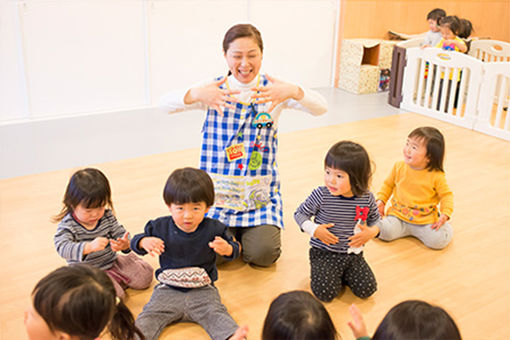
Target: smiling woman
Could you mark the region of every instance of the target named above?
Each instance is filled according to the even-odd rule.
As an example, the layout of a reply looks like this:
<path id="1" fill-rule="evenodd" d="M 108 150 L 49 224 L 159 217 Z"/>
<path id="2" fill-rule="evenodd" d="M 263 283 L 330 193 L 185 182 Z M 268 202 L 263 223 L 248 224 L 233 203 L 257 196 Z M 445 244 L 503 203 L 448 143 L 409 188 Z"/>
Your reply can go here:
<path id="1" fill-rule="evenodd" d="M 260 32 L 251 24 L 239 24 L 230 28 L 224 36 L 223 45 L 224 56 L 229 70 L 227 75 L 203 82 L 189 88 L 170 92 L 161 99 L 160 107 L 171 113 L 187 110 L 202 109 L 207 111 L 203 129 L 203 137 L 200 161 L 200 168 L 208 172 L 214 182 L 216 197 L 215 203 L 208 212 L 208 217 L 217 219 L 229 226 L 229 233 L 241 241 L 243 251 L 242 257 L 245 262 L 261 266 L 270 266 L 279 258 L 281 251 L 280 231 L 283 227 L 282 204 L 278 171 L 276 160 L 277 144 L 277 121 L 283 109 L 290 108 L 301 110 L 318 116 L 327 110 L 327 104 L 324 98 L 316 92 L 272 77 L 261 72 L 263 53 L 263 44 Z"/>

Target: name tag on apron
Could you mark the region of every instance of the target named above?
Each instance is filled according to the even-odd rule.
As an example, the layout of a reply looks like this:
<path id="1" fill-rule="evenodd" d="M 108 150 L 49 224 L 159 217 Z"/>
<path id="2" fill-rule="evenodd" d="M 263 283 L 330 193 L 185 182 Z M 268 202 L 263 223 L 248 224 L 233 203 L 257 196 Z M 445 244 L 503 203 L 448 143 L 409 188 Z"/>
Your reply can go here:
<path id="1" fill-rule="evenodd" d="M 231 146 L 225 149 L 226 155 L 229 162 L 242 158 L 246 158 L 246 151 L 243 143 L 239 143 Z"/>

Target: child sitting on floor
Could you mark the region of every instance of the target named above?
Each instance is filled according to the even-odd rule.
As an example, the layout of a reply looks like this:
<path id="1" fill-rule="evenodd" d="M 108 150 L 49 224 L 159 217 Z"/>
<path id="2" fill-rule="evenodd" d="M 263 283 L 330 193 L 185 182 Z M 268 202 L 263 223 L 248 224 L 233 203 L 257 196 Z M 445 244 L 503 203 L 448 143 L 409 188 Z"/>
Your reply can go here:
<path id="1" fill-rule="evenodd" d="M 164 189 L 164 200 L 172 215 L 158 218 L 147 223 L 143 233 L 135 235 L 131 242 L 131 248 L 139 254 L 159 255 L 160 268 L 156 270 L 156 276 L 160 284 L 156 285 L 150 299 L 137 318 L 136 323 L 147 339 L 156 339 L 165 327 L 173 322 L 182 321 L 191 321 L 200 324 L 212 339 L 225 340 L 241 330 L 222 303 L 217 289 L 214 284 L 218 277 L 216 262 L 216 253 L 230 260 L 237 258 L 240 252 L 240 246 L 232 237 L 228 236 L 226 226 L 218 220 L 203 217 L 214 202 L 214 188 L 212 180 L 205 171 L 193 168 L 176 169 L 168 179 Z"/>
<path id="2" fill-rule="evenodd" d="M 453 194 L 446 181 L 443 165 L 445 150 L 445 143 L 444 138 L 440 131 L 433 127 L 420 127 L 413 130 L 407 138 L 403 151 L 404 160 L 395 163 L 391 172 L 384 182 L 377 196 L 377 202 L 381 216 L 385 215 L 385 207 L 391 197 L 391 205 L 386 212 L 386 216 L 380 223 L 380 239 L 389 241 L 408 236 L 416 237 L 428 247 L 434 249 L 442 249 L 449 244 L 453 236 L 453 231 L 448 222 L 453 211 Z"/>
<path id="3" fill-rule="evenodd" d="M 324 181 L 326 186 L 321 186 L 312 191 L 311 195 L 299 206 L 295 213 L 295 219 L 302 231 L 306 232 L 311 236 L 310 243 L 311 247 L 309 251 L 311 271 L 311 288 L 316 297 L 323 301 L 329 302 L 336 297 L 344 286 L 349 286 L 355 295 L 362 298 L 366 298 L 372 295 L 377 289 L 375 276 L 363 256 L 363 245 L 378 234 L 380 218 L 374 196 L 368 189 L 372 173 L 370 159 L 365 149 L 359 144 L 348 141 L 341 141 L 332 146 L 326 155 Z"/>
<path id="4" fill-rule="evenodd" d="M 130 250 L 129 245 L 129 234 L 114 216 L 110 185 L 105 175 L 97 169 L 88 168 L 77 171 L 72 175 L 65 192 L 62 211 L 53 220 L 60 221 L 54 239 L 55 247 L 59 255 L 65 259 L 69 264 L 82 263 L 94 266 L 105 271 L 107 275 L 111 278 L 119 297 L 125 298 L 125 288 L 144 289 L 149 287 L 152 281 L 153 268 Z M 120 251 L 126 255 L 116 254 Z"/>

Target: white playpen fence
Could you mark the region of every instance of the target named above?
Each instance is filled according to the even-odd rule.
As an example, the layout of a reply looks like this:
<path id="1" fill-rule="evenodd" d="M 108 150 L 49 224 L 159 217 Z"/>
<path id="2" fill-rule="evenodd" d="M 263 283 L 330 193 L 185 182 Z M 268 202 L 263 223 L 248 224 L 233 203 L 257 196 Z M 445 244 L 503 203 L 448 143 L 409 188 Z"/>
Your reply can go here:
<path id="1" fill-rule="evenodd" d="M 415 47 L 406 48 L 406 63 L 402 87 L 402 99 L 401 108 L 422 114 L 504 139 L 510 140 L 510 117 L 508 113 L 510 94 L 510 44 L 501 41 L 472 41 L 470 55 L 433 48 L 422 49 Z"/>

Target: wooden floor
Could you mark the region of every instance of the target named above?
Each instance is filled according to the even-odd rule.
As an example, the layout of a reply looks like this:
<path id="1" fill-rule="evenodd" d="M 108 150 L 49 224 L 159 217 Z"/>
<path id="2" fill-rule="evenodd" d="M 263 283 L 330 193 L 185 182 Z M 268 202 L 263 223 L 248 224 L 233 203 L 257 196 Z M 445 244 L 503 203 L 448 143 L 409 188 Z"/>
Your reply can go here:
<path id="1" fill-rule="evenodd" d="M 378 291 L 368 300 L 357 299 L 348 289 L 327 306 L 343 339 L 353 339 L 346 324 L 349 319 L 347 308 L 352 303 L 358 304 L 365 315 L 369 330 L 373 331 L 386 312 L 395 304 L 406 299 L 422 299 L 441 305 L 453 315 L 459 326 L 464 339 L 509 339 L 510 333 L 510 143 L 492 137 L 415 114 L 404 114 L 284 134 L 280 136 L 279 160 L 284 206 L 283 254 L 277 264 L 269 268 L 254 268 L 238 260 L 220 268 L 218 286 L 224 303 L 237 322 L 250 327 L 250 340 L 259 338 L 263 321 L 271 300 L 282 292 L 297 289 L 309 290 L 308 236 L 300 232 L 293 218 L 293 211 L 315 187 L 322 184 L 324 154 L 333 143 L 345 139 L 357 141 L 366 147 L 376 165 L 372 191 L 377 191 L 395 161 L 402 159 L 402 147 L 407 134 L 415 127 L 429 125 L 437 126 L 445 135 L 447 148 L 445 169 L 448 181 L 455 195 L 455 211 L 451 222 L 455 233 L 451 245 L 442 251 L 431 251 L 414 239 L 404 239 L 389 243 L 374 241 L 368 244 L 365 251 L 366 257 L 377 277 Z M 62 194 L 69 178 L 76 168 L 10 179 L 0 181 L 0 233 L 5 236 L 0 240 L 2 281 L 0 288 L 0 339 L 24 339 L 23 312 L 30 302 L 29 295 L 37 280 L 64 262 L 55 251 L 52 238 L 56 228 L 49 218 L 60 210 Z M 175 168 L 198 165 L 198 148 L 183 151 L 95 165 L 105 172 L 111 183 L 117 217 L 132 234 L 141 232 L 147 220 L 167 213 L 162 197 L 162 188 L 169 173 Z M 207 339 L 207 335 L 198 325 L 180 324 L 167 328 L 160 339 Z M 137 315 L 151 294 L 152 289 L 144 291 L 129 291 L 128 307 Z M 153 266 L 157 267 L 156 259 L 145 257 Z"/>

